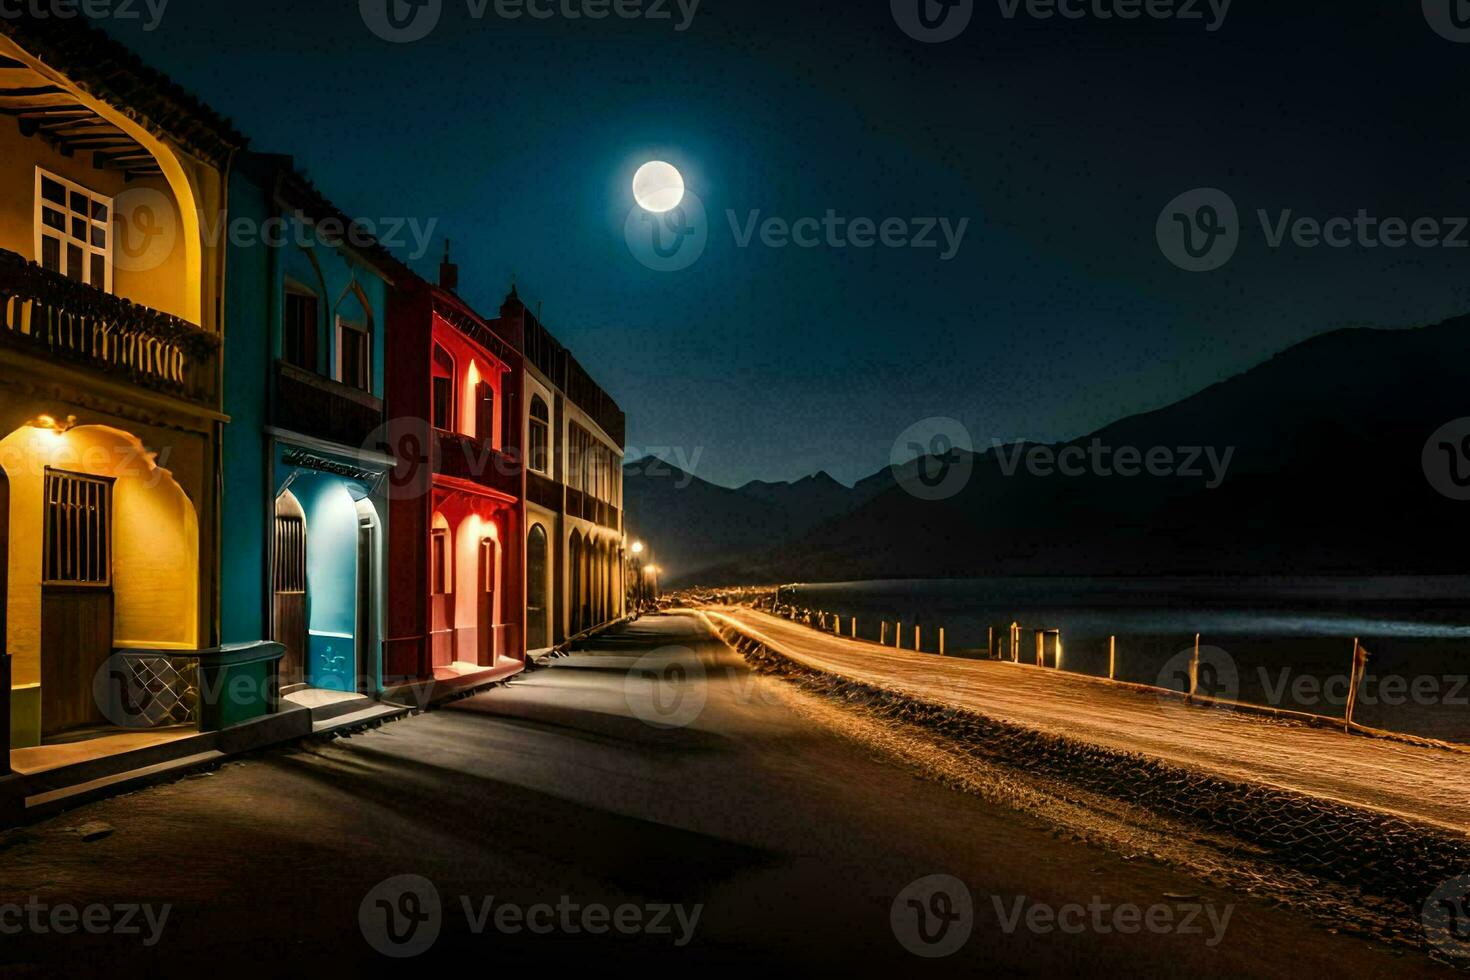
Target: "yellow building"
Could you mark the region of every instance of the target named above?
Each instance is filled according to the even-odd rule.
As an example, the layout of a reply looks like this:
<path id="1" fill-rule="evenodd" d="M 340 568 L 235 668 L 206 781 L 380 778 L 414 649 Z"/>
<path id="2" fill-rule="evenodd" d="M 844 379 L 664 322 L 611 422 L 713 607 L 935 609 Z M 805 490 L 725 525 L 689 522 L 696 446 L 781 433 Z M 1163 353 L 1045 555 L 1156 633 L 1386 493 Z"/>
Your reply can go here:
<path id="1" fill-rule="evenodd" d="M 11 672 L 10 729 L 14 748 L 105 730 L 116 721 L 107 709 L 108 663 L 117 650 L 149 678 L 155 724 L 183 720 L 188 708 L 169 701 L 191 682 L 186 659 L 169 655 L 218 644 L 218 562 L 221 305 L 224 197 L 230 161 L 243 142 L 227 123 L 80 21 L 0 19 L 0 117 L 0 258 L 0 540 L 5 599 L 2 634 Z"/>

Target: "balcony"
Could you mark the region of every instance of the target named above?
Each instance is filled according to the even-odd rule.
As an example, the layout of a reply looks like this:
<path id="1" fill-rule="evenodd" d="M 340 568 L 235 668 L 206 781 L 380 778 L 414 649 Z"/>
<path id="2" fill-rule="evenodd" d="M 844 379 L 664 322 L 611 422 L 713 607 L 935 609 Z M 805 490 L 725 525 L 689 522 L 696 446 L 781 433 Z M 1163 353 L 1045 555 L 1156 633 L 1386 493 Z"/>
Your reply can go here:
<path id="1" fill-rule="evenodd" d="M 128 301 L 45 269 L 16 253 L 0 249 L 0 346 L 88 369 L 111 378 L 207 407 L 217 406 L 218 338 L 181 319 Z"/>
<path id="2" fill-rule="evenodd" d="M 494 449 L 488 441 L 436 429 L 435 473 L 449 477 L 469 481 L 517 498 L 521 496 L 521 467 L 518 459 L 511 455 Z"/>
<path id="3" fill-rule="evenodd" d="M 370 444 L 385 420 L 383 402 L 369 393 L 340 383 L 282 361 L 276 361 L 276 425 L 291 431 L 354 449 L 379 449 Z"/>

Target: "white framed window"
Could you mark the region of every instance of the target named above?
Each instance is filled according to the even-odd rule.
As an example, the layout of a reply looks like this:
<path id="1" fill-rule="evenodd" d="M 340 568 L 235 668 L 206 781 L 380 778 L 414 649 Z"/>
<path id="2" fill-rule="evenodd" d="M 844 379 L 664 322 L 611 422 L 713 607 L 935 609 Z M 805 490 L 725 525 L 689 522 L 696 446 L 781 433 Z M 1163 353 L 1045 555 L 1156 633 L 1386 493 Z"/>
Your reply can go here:
<path id="1" fill-rule="evenodd" d="M 538 394 L 532 396 L 529 420 L 529 440 L 528 453 L 530 470 L 550 476 L 550 413 L 546 401 Z"/>
<path id="2" fill-rule="evenodd" d="M 113 240 L 111 223 L 114 200 L 38 167 L 36 171 L 34 216 L 36 260 L 43 268 L 112 293 L 113 265 Z"/>
<path id="3" fill-rule="evenodd" d="M 343 384 L 364 391 L 371 391 L 372 386 L 371 369 L 371 334 L 365 325 L 338 316 L 337 323 L 337 366 L 336 379 Z"/>

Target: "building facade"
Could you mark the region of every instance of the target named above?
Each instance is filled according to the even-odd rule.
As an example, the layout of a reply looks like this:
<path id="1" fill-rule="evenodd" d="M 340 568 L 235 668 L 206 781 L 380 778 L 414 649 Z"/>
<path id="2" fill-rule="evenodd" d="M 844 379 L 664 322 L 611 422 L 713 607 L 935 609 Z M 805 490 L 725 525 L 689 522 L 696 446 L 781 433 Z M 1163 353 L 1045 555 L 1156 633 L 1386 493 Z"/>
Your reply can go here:
<path id="1" fill-rule="evenodd" d="M 622 469 L 626 425 L 623 411 L 525 305 L 514 288 L 503 304 L 499 321 L 507 332 L 522 336 L 525 365 L 525 409 L 522 419 L 522 440 L 526 450 L 526 646 L 533 652 L 547 649 L 627 615 L 626 544 L 623 522 Z"/>
<path id="2" fill-rule="evenodd" d="M 0 545 L 4 545 L 8 728 L 13 748 L 109 729 L 116 721 L 101 687 L 113 656 L 160 682 L 143 710 L 153 724 L 189 723 L 197 706 L 187 699 L 201 651 L 219 644 L 219 435 L 222 424 L 221 364 L 223 251 L 205 232 L 205 217 L 223 213 L 226 173 L 243 140 L 223 121 L 93 29 L 6 18 L 0 24 L 0 158 L 0 439 Z"/>
<path id="3" fill-rule="evenodd" d="M 390 278 L 402 274 L 399 266 L 298 174 L 288 157 L 246 153 L 237 160 L 230 181 L 231 224 L 244 233 L 231 235 L 226 303 L 232 328 L 226 339 L 225 409 L 232 421 L 223 433 L 227 479 L 224 492 L 223 637 L 228 644 L 269 638 L 285 647 L 278 674 L 280 693 L 288 697 L 303 689 L 375 696 L 381 691 L 381 653 L 387 586 L 388 476 L 394 461 L 379 449 L 384 421 L 387 298 Z"/>
<path id="4" fill-rule="evenodd" d="M 446 261 L 439 286 L 415 279 L 398 284 L 390 294 L 386 450 L 399 459 L 390 486 L 390 552 L 393 592 L 389 599 L 384 671 L 390 683 L 487 681 L 522 670 L 525 662 L 523 569 L 524 473 L 521 463 L 522 360 L 518 335 L 505 333 L 506 323 L 489 324 L 454 294 L 458 271 Z"/>

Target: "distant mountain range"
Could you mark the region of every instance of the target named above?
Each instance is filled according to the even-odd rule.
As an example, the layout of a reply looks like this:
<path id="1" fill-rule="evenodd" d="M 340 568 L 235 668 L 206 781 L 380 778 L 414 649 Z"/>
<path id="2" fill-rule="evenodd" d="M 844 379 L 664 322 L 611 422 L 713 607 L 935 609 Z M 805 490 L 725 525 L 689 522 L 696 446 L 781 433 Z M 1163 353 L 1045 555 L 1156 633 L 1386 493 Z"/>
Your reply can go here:
<path id="1" fill-rule="evenodd" d="M 887 468 L 848 489 L 824 473 L 790 484 L 754 482 L 736 490 L 718 487 L 668 465 L 629 464 L 625 491 L 630 530 L 650 542 L 673 583 L 718 584 L 1013 574 L 1464 574 L 1470 566 L 1470 504 L 1438 493 L 1426 474 L 1424 452 L 1429 437 L 1451 420 L 1470 416 L 1470 316 L 1410 330 L 1345 329 L 1307 340 L 1246 372 L 1161 410 L 1127 418 L 1067 444 L 990 446 L 919 460 L 896 472 Z M 931 501 L 919 468 L 931 483 L 947 472 L 965 473 L 953 495 Z"/>

